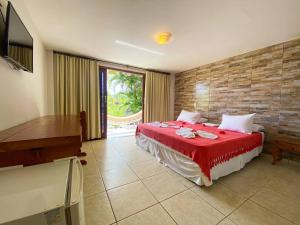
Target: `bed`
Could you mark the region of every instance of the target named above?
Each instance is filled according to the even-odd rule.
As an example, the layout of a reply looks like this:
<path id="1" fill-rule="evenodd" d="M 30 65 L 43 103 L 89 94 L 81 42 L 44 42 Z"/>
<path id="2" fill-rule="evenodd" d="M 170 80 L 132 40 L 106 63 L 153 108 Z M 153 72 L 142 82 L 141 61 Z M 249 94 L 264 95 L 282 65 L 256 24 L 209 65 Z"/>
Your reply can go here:
<path id="1" fill-rule="evenodd" d="M 211 127 L 204 124 L 193 124 L 177 121 L 170 121 L 166 124 L 172 124 L 172 126 L 163 127 L 159 126 L 153 126 L 153 124 L 147 123 L 138 125 L 136 132 L 136 142 L 139 147 L 144 150 L 155 156 L 157 160 L 181 175 L 199 185 L 203 185 L 208 186 L 212 185 L 213 181 L 221 177 L 242 169 L 247 163 L 262 152 L 264 136 L 263 132 L 256 132 L 249 134 L 225 130 L 221 130 L 216 127 Z M 200 130 L 217 135 L 217 139 L 213 140 L 197 136 L 191 139 L 185 138 L 176 134 L 178 127 L 190 128 L 194 131 Z"/>

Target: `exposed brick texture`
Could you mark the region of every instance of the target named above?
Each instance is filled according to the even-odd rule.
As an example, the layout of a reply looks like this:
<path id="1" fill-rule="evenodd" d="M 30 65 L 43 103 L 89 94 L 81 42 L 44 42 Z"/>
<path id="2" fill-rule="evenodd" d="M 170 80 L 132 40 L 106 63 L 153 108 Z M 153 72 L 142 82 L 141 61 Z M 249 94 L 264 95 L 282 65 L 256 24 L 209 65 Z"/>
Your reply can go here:
<path id="1" fill-rule="evenodd" d="M 297 40 L 291 41 L 268 47 L 206 65 L 187 71 L 176 74 L 175 83 L 175 116 L 176 118 L 182 109 L 193 111 L 199 111 L 212 122 L 220 122 L 222 113 L 233 114 L 237 114 L 256 113 L 255 123 L 263 124 L 266 128 L 267 143 L 270 143 L 276 134 L 283 134 L 295 137 L 300 139 L 300 39 Z"/>

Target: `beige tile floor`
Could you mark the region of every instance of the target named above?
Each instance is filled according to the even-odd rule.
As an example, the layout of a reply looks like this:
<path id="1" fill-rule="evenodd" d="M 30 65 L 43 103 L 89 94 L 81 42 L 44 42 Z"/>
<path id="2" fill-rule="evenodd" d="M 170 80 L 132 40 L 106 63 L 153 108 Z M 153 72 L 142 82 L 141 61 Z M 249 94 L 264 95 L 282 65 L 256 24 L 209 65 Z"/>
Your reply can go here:
<path id="1" fill-rule="evenodd" d="M 208 225 L 212 224 L 229 225 L 287 225 L 300 224 L 300 164 L 284 160 L 275 166 L 271 165 L 271 157 L 264 154 L 252 161 L 242 170 L 222 178 L 209 187 L 199 187 L 157 162 L 154 157 L 136 147 L 134 137 L 123 137 L 84 143 L 83 150 L 87 152 L 88 165 L 84 166 L 84 174 L 85 178 L 84 187 L 86 221 L 88 225 L 107 225 L 111 224 L 120 225 Z"/>

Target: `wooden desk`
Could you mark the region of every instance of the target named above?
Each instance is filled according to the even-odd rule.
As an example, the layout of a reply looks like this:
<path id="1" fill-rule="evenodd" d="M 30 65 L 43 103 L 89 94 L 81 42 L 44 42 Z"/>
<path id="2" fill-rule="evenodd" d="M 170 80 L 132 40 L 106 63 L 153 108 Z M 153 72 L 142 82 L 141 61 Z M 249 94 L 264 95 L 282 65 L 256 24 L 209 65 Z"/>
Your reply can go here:
<path id="1" fill-rule="evenodd" d="M 300 155 L 300 140 L 298 139 L 294 139 L 286 137 L 280 137 L 282 138 L 277 138 L 277 139 L 274 143 L 272 149 L 273 160 L 272 164 L 275 164 L 282 159 L 282 152 L 286 151 L 287 152 L 299 153 Z"/>
<path id="2" fill-rule="evenodd" d="M 46 162 L 50 162 L 56 159 L 78 155 L 81 151 L 80 149 L 82 145 L 81 135 L 80 116 L 45 116 L 27 122 L 22 124 L 0 132 L 0 167 L 12 166 L 21 164 L 26 166 Z"/>

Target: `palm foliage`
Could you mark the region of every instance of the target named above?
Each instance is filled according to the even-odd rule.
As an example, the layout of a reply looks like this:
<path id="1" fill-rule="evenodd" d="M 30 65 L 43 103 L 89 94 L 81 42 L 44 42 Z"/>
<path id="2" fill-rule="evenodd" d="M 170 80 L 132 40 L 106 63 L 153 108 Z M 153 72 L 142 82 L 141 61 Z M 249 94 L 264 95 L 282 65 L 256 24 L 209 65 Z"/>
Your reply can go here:
<path id="1" fill-rule="evenodd" d="M 108 70 L 108 85 L 109 89 L 108 94 L 108 114 L 115 116 L 126 116 L 134 114 L 142 110 L 142 90 L 143 80 L 142 76 L 130 73 L 123 72 L 114 70 Z"/>

